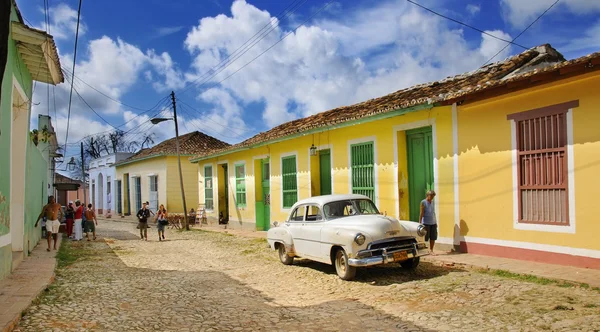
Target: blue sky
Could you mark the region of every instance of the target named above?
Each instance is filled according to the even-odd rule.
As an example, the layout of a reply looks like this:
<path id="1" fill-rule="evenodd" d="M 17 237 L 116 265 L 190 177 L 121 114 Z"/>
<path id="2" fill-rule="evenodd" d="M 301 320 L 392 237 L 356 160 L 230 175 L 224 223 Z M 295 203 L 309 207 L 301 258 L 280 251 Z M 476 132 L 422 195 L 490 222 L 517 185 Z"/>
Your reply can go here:
<path id="1" fill-rule="evenodd" d="M 171 125 L 150 126 L 147 121 L 157 110 L 138 116 L 142 111 L 116 103 L 84 84 L 82 80 L 115 100 L 140 109 L 149 109 L 174 89 L 182 102 L 179 113 L 182 131 L 201 130 L 224 141 L 234 143 L 286 121 L 376 97 L 413 85 L 476 69 L 503 47 L 505 43 L 432 14 L 403 0 L 335 0 L 323 10 L 319 11 L 328 0 L 202 0 L 92 1 L 84 0 L 76 70 L 76 88 L 85 100 L 114 127 L 130 121 L 120 128 L 131 131 L 130 140 L 134 140 L 142 133 L 155 133 L 157 141 L 174 136 Z M 600 50 L 600 0 L 562 0 L 515 42 L 528 47 L 549 43 L 570 59 Z M 420 4 L 505 39 L 512 39 L 552 4 L 555 0 L 415 0 Z M 71 68 L 78 0 L 50 0 L 50 33 L 55 36 L 63 66 Z M 60 143 L 64 144 L 68 98 L 68 82 L 53 88 L 38 83 L 34 96 L 34 113 L 53 115 Z M 68 143 L 77 143 L 85 135 L 111 130 L 111 126 L 95 115 L 74 94 Z M 205 73 L 229 56 L 292 3 L 298 9 L 280 19 L 273 30 L 242 56 L 205 84 L 190 86 Z M 43 2 L 18 0 L 18 4 L 25 18 L 38 28 L 45 29 Z M 521 47 L 510 46 L 493 61 L 523 51 Z M 253 62 L 249 62 L 290 32 L 289 36 Z M 67 155 L 73 155 L 74 145 L 70 145 Z M 295 28 L 306 21 L 305 25 L 293 33 Z"/>

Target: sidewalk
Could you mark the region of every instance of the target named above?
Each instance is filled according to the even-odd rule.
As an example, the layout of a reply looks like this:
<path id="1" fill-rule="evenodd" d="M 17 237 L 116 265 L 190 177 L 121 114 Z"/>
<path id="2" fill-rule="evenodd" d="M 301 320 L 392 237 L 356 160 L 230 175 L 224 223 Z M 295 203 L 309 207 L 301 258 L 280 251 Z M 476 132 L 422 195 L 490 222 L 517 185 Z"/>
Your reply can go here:
<path id="1" fill-rule="evenodd" d="M 494 270 L 505 270 L 514 273 L 532 275 L 552 279 L 557 279 L 587 284 L 593 287 L 600 287 L 600 270 L 594 269 L 589 269 L 567 266 L 542 263 L 527 261 L 504 258 L 463 253 L 441 253 L 436 251 L 437 256 L 429 256 L 425 257 L 426 261 L 446 263 L 451 263 L 470 267 L 487 268 Z"/>
<path id="2" fill-rule="evenodd" d="M 471 254 L 467 253 L 441 252 L 436 251 L 437 256 L 427 256 L 423 259 L 426 261 L 460 265 L 467 267 L 488 268 L 494 270 L 505 270 L 514 273 L 531 275 L 551 279 L 556 279 L 588 284 L 592 287 L 600 287 L 600 270 L 549 264 L 496 257 Z M 227 233 L 239 236 L 257 238 L 266 238 L 266 232 L 254 231 L 244 231 L 227 229 L 223 229 L 223 226 L 209 226 L 203 225 L 203 230 Z"/>
<path id="3" fill-rule="evenodd" d="M 13 273 L 0 281 L 0 332 L 5 332 L 12 331 L 16 326 L 21 317 L 22 312 L 29 307 L 33 300 L 49 285 L 53 282 L 56 264 L 56 251 L 47 252 L 47 239 L 41 239 L 37 246 L 33 250 L 31 256 L 24 259 Z M 62 234 L 59 235 L 57 246 L 59 248 L 62 238 Z"/>

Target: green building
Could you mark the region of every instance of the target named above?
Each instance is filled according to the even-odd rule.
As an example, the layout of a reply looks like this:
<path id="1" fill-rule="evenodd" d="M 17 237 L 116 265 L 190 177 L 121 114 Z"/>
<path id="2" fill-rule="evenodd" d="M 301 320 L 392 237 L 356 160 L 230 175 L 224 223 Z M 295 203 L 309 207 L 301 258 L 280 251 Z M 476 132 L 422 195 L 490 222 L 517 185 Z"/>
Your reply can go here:
<path id="1" fill-rule="evenodd" d="M 48 194 L 54 191 L 53 184 L 53 166 L 58 146 L 50 117 L 39 116 L 36 130 L 31 130 L 31 105 L 33 81 L 55 85 L 64 81 L 56 48 L 53 37 L 45 32 L 30 27 L 26 25 L 14 1 L 12 1 L 8 40 L 2 42 L 8 43 L 8 52 L 7 61 L 2 80 L 0 106 L 0 150 L 4 154 L 0 161 L 0 279 L 11 273 L 18 263 L 24 259 L 40 240 L 41 234 L 41 227 L 34 228 L 35 220 L 47 198 Z"/>

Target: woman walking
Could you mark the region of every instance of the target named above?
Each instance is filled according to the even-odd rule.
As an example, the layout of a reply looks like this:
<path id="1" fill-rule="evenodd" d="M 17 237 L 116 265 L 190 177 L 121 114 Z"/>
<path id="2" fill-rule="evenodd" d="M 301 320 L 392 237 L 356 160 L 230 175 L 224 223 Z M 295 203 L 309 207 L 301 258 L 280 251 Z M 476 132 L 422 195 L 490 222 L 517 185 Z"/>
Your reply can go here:
<path id="1" fill-rule="evenodd" d="M 165 239 L 164 231 L 166 226 L 167 225 L 168 225 L 167 215 L 167 211 L 164 206 L 162 203 L 157 213 L 157 224 L 159 241 L 161 241 Z M 162 234 L 162 238 L 161 240 L 161 236 Z"/>
<path id="2" fill-rule="evenodd" d="M 84 208 L 79 199 L 75 203 L 76 207 L 74 215 L 75 220 L 74 225 L 74 240 L 78 241 L 82 240 L 83 236 L 83 220 L 82 222 L 84 212 Z"/>
<path id="3" fill-rule="evenodd" d="M 66 230 L 68 238 L 72 238 L 73 233 L 74 217 L 75 210 L 74 210 L 72 201 L 70 201 L 66 209 L 65 215 L 66 221 Z"/>
<path id="4" fill-rule="evenodd" d="M 91 203 L 87 205 L 89 206 L 85 212 L 85 218 L 86 218 L 84 230 L 86 234 L 87 241 L 90 241 L 89 233 L 91 232 L 93 235 L 93 240 L 96 240 L 96 231 L 95 227 L 96 227 L 98 223 L 96 217 L 95 212 L 92 208 L 92 204 Z"/>

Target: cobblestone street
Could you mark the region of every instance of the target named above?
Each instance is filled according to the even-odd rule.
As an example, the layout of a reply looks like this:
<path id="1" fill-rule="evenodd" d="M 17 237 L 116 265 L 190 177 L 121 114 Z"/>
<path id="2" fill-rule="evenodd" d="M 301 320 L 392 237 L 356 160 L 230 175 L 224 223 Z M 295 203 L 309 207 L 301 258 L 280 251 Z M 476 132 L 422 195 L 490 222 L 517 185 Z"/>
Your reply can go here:
<path id="1" fill-rule="evenodd" d="M 78 331 L 82 330 L 121 331 L 135 330 L 146 331 L 252 331 L 273 330 L 296 331 L 434 331 L 443 330 L 502 331 L 595 331 L 600 330 L 600 291 L 578 287 L 562 287 L 520 281 L 424 262 L 413 272 L 408 272 L 396 265 L 359 270 L 355 282 L 345 282 L 339 279 L 331 266 L 297 259 L 292 267 L 282 265 L 263 239 L 252 239 L 196 230 L 186 233 L 167 230 L 167 242 L 158 242 L 155 226 L 149 230 L 149 242 L 141 241 L 133 223 L 102 221 L 98 227 L 99 239 L 94 242 L 73 242 L 64 240 L 61 260 L 78 258 L 73 264 L 59 264 L 55 282 L 25 314 L 16 331 Z"/>

